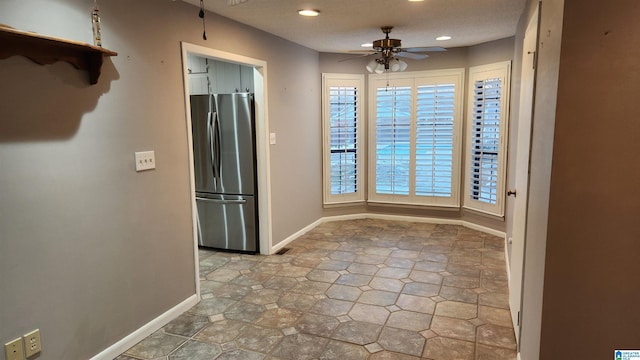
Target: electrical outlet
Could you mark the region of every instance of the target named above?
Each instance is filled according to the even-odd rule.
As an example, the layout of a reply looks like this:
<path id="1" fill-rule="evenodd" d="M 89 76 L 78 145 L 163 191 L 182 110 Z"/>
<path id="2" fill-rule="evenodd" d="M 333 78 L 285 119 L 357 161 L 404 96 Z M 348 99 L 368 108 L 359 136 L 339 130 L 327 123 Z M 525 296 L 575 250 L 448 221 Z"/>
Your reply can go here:
<path id="1" fill-rule="evenodd" d="M 137 172 L 147 170 L 155 169 L 156 165 L 155 160 L 155 151 L 145 151 L 143 152 L 135 152 L 135 164 Z"/>
<path id="2" fill-rule="evenodd" d="M 27 358 L 28 358 L 41 352 L 41 341 L 39 329 L 35 330 L 23 336 L 25 347 L 25 354 Z"/>
<path id="3" fill-rule="evenodd" d="M 23 338 L 18 338 L 5 344 L 5 356 L 6 360 L 24 360 L 25 358 L 23 347 Z"/>

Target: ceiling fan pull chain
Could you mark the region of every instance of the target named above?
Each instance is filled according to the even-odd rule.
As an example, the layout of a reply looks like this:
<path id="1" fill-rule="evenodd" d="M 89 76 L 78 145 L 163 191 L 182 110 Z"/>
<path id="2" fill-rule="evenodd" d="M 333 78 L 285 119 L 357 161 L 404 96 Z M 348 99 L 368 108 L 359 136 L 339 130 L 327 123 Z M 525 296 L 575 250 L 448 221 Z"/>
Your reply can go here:
<path id="1" fill-rule="evenodd" d="M 206 33 L 205 18 L 204 5 L 203 1 L 205 0 L 200 0 L 200 10 L 198 14 L 198 16 L 202 19 L 203 27 L 203 40 L 207 40 Z"/>
<path id="2" fill-rule="evenodd" d="M 207 40 L 206 31 L 205 20 L 203 17 L 203 40 Z"/>

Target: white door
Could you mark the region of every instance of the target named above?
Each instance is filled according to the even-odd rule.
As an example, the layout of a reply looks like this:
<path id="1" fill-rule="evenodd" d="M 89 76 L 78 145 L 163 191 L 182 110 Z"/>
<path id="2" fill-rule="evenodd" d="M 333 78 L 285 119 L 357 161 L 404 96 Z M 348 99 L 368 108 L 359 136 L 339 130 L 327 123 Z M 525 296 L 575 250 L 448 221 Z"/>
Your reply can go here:
<path id="1" fill-rule="evenodd" d="M 510 289 L 509 302 L 516 339 L 519 345 L 520 330 L 521 306 L 526 227 L 526 222 L 528 195 L 529 166 L 533 99 L 534 93 L 537 36 L 538 30 L 538 11 L 535 11 L 530 20 L 525 35 L 523 46 L 520 101 L 520 107 L 518 121 L 515 190 L 515 202 L 510 267 Z"/>

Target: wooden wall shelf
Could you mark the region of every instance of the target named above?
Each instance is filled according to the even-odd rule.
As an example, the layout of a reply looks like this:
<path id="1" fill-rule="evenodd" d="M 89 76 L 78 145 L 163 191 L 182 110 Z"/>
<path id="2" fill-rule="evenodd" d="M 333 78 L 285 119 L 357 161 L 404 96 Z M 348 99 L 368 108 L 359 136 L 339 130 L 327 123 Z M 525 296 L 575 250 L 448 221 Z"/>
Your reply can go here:
<path id="1" fill-rule="evenodd" d="M 82 70 L 87 70 L 89 74 L 89 83 L 92 85 L 97 83 L 101 70 L 104 56 L 117 56 L 117 53 L 103 48 L 70 40 L 42 35 L 35 33 L 18 30 L 8 27 L 0 26 L 0 59 L 5 59 L 15 55 L 21 55 L 41 65 L 50 64 L 60 61 L 68 62 L 76 68 Z"/>

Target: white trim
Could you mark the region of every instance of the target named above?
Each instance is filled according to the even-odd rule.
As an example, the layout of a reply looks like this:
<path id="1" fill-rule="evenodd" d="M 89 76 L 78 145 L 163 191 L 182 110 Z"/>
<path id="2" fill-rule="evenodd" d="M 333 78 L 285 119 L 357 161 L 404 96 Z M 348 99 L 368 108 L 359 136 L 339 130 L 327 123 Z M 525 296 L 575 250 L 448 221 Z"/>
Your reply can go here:
<path id="1" fill-rule="evenodd" d="M 90 359 L 93 360 L 109 360 L 114 359 L 129 349 L 185 312 L 198 303 L 199 296 L 194 294 L 167 311 L 107 348 Z"/>
<path id="2" fill-rule="evenodd" d="M 181 41 L 183 68 L 183 75 L 185 99 L 185 117 L 187 125 L 188 149 L 190 180 L 190 192 L 192 208 L 192 225 L 193 233 L 196 294 L 200 295 L 198 246 L 197 241 L 197 226 L 196 217 L 197 211 L 195 197 L 195 181 L 193 163 L 193 144 L 190 113 L 190 101 L 188 81 L 188 70 L 187 53 L 190 53 L 215 59 L 249 66 L 254 68 L 254 94 L 256 113 L 256 154 L 258 183 L 259 245 L 261 254 L 267 255 L 272 247 L 271 196 L 270 173 L 270 156 L 267 87 L 267 62 L 265 61 L 223 51 L 213 49 Z"/>
<path id="3" fill-rule="evenodd" d="M 312 223 L 281 241 L 272 247 L 270 254 L 274 254 L 299 237 L 303 235 L 322 223 L 324 222 L 324 218 L 321 218 Z"/>
<path id="4" fill-rule="evenodd" d="M 467 205 L 463 205 L 461 208 L 468 211 L 471 211 L 479 215 L 482 215 L 486 217 L 497 219 L 503 219 L 505 218 L 504 214 L 502 215 L 489 211 Z"/>
<path id="5" fill-rule="evenodd" d="M 339 202 L 331 203 L 327 203 L 323 204 L 323 208 L 330 208 L 349 207 L 362 206 L 367 204 L 367 201 L 363 200 L 359 200 L 357 201 Z"/>
<path id="6" fill-rule="evenodd" d="M 188 148 L 188 159 L 190 179 L 190 196 L 191 206 L 192 228 L 192 235 L 194 250 L 195 285 L 196 293 L 199 299 L 200 293 L 199 268 L 199 258 L 197 238 L 197 211 L 195 197 L 195 184 L 193 152 L 193 143 L 192 132 L 190 95 L 189 88 L 188 51 L 188 47 L 186 43 L 181 43 L 181 51 L 183 70 L 183 87 L 185 98 L 185 113 Z"/>
<path id="7" fill-rule="evenodd" d="M 517 360 L 521 360 L 521 354 L 519 351 L 517 354 Z"/>
<path id="8" fill-rule="evenodd" d="M 504 241 L 504 245 L 505 261 L 507 274 L 508 280 L 508 287 L 510 291 L 511 289 L 511 268 L 509 254 L 508 250 L 509 238 L 505 235 Z"/>
<path id="9" fill-rule="evenodd" d="M 357 214 L 340 215 L 323 217 L 306 226 L 300 230 L 281 241 L 272 248 L 270 254 L 274 254 L 299 237 L 310 231 L 319 225 L 327 222 L 336 221 L 354 220 L 359 219 L 373 219 L 399 221 L 417 222 L 437 224 L 459 225 L 465 227 L 499 237 L 505 238 L 505 232 L 500 231 L 459 219 L 452 219 L 436 218 L 412 216 L 369 213 L 361 213 Z M 505 246 L 505 258 L 507 255 Z"/>
<path id="10" fill-rule="evenodd" d="M 376 200 L 374 201 L 366 201 L 367 205 L 376 206 L 380 206 L 401 208 L 426 209 L 444 211 L 459 211 L 460 207 L 456 205 L 424 205 L 412 203 L 387 201 L 382 201 Z"/>
<path id="11" fill-rule="evenodd" d="M 506 235 L 505 232 L 493 229 L 483 226 L 471 222 L 465 221 L 461 221 L 461 225 L 468 228 L 486 233 L 492 235 L 499 237 L 504 239 Z"/>
<path id="12" fill-rule="evenodd" d="M 336 221 L 354 220 L 365 219 L 369 218 L 370 217 L 368 216 L 373 214 L 360 213 L 358 214 L 352 214 L 340 215 L 324 217 L 320 220 L 323 220 L 322 223 Z"/>
<path id="13" fill-rule="evenodd" d="M 437 218 L 425 217 L 412 216 L 402 215 L 380 214 L 367 214 L 366 218 L 371 219 L 389 220 L 396 221 L 401 221 L 416 222 L 436 224 L 462 225 L 462 220 L 454 219 Z"/>
<path id="14" fill-rule="evenodd" d="M 493 229 L 463 220 L 457 219 L 434 218 L 413 216 L 394 215 L 382 214 L 365 214 L 365 218 L 387 220 L 405 221 L 414 222 L 420 222 L 436 224 L 441 224 L 458 225 L 499 237 L 504 237 L 505 233 L 501 231 Z"/>

